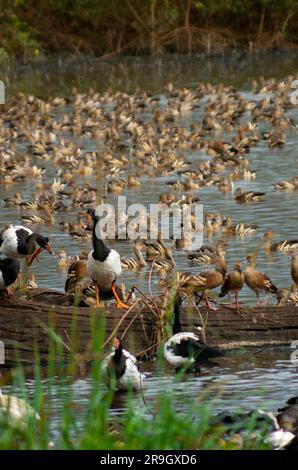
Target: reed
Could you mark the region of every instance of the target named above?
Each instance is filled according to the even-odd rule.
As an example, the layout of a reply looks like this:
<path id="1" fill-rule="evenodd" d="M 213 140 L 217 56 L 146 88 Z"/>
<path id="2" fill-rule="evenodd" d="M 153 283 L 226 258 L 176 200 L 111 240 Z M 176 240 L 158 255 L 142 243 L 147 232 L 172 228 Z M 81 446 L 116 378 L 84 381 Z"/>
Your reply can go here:
<path id="1" fill-rule="evenodd" d="M 50 338 L 49 361 L 47 367 L 41 367 L 37 344 L 36 349 L 34 370 L 29 372 L 34 378 L 28 393 L 27 371 L 20 365 L 9 373 L 3 374 L 1 385 L 6 393 L 6 383 L 12 381 L 10 393 L 23 398 L 32 405 L 42 419 L 38 420 L 31 416 L 21 424 L 13 422 L 2 414 L 0 420 L 0 449 L 90 449 L 105 450 L 158 449 L 163 450 L 180 449 L 234 449 L 238 448 L 259 449 L 267 448 L 265 441 L 266 428 L 253 433 L 256 423 L 254 416 L 247 421 L 247 433 L 241 441 L 226 437 L 227 427 L 214 422 L 213 409 L 215 402 L 220 396 L 220 390 L 213 386 L 207 387 L 199 397 L 189 399 L 189 394 L 185 393 L 183 410 L 180 409 L 174 394 L 166 393 L 161 389 L 157 391 L 156 398 L 148 404 L 141 400 L 142 394 L 137 398 L 130 392 L 125 399 L 125 413 L 114 416 L 112 404 L 118 392 L 106 389 L 102 383 L 100 366 L 105 336 L 104 324 L 95 317 L 91 319 L 91 333 L 90 344 L 91 360 L 74 354 L 77 334 L 75 327 L 76 315 L 74 308 L 73 328 L 69 342 L 72 346 L 67 363 L 62 353 L 64 345 L 61 338 L 53 329 L 49 332 Z M 86 404 L 78 419 L 74 398 L 74 384 L 82 370 L 92 383 Z M 160 347 L 156 364 L 157 370 L 163 370 L 164 366 Z M 170 308 L 166 306 L 160 321 L 164 322 L 166 318 L 170 318 Z M 184 376 L 175 376 L 172 383 L 180 379 L 187 380 Z M 234 434 L 238 428 L 234 424 L 230 429 Z"/>

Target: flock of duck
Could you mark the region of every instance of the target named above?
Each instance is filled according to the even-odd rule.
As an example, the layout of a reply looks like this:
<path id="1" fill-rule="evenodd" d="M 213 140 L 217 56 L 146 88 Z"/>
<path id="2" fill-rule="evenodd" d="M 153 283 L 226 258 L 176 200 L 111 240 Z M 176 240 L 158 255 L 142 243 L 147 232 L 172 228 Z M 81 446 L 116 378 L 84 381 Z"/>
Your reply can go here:
<path id="1" fill-rule="evenodd" d="M 290 272 L 293 283 L 291 288 L 278 288 L 268 275 L 256 270 L 257 252 L 249 253 L 246 258 L 246 269 L 238 261 L 229 273 L 226 258 L 226 247 L 232 237 L 245 238 L 261 228 L 257 225 L 239 221 L 235 223 L 230 216 L 205 212 L 202 230 L 209 238 L 216 237 L 218 242 L 190 251 L 191 241 L 187 236 L 189 227 L 181 226 L 182 237 L 164 240 L 159 235 L 158 240 L 138 239 L 132 243 L 135 256 L 125 258 L 103 241 L 96 232 L 98 217 L 94 208 L 102 202 L 122 193 L 141 192 L 149 178 L 169 177 L 156 202 L 170 210 L 182 210 L 201 201 L 197 194 L 201 188 L 217 188 L 221 194 L 232 193 L 236 204 L 244 205 L 261 204 L 266 193 L 235 188 L 235 182 L 255 181 L 257 173 L 250 169 L 249 153 L 261 142 L 265 142 L 271 150 L 286 145 L 287 131 L 298 131 L 298 124 L 287 114 L 294 106 L 290 100 L 291 86 L 296 77 L 290 76 L 281 82 L 261 79 L 253 82 L 253 93 L 268 95 L 261 100 L 247 99 L 232 87 L 200 83 L 193 89 L 175 88 L 173 84 L 166 85 L 162 97 L 139 91 L 133 94 L 109 91 L 100 94 L 92 90 L 83 95 L 73 88 L 70 98 L 42 98 L 18 93 L 0 115 L 0 180 L 8 192 L 25 180 L 31 180 L 32 193 L 29 201 L 19 190 L 4 199 L 4 206 L 14 208 L 22 225 L 5 225 L 0 231 L 0 253 L 6 257 L 0 260 L 0 290 L 13 297 L 12 287 L 20 277 L 21 259 L 29 266 L 45 251 L 55 254 L 48 236 L 41 235 L 42 227 L 57 227 L 76 240 L 92 240 L 92 250 L 71 258 L 63 249 L 56 252 L 58 268 L 68 269 L 65 291 L 77 294 L 82 292 L 90 298 L 90 305 L 98 307 L 101 301 L 115 298 L 118 308 L 129 309 L 123 288 L 116 282 L 123 270 L 142 270 L 148 266 L 158 274 L 160 286 L 176 286 L 173 333 L 164 345 L 164 358 L 176 369 L 184 368 L 199 372 L 202 365 L 212 365 L 210 358 L 221 356 L 222 352 L 205 344 L 199 336 L 191 332 L 182 332 L 179 316 L 183 298 L 192 296 L 209 308 L 216 308 L 208 295 L 210 290 L 220 288 L 219 297 L 235 294 L 235 308 L 240 308 L 239 293 L 245 284 L 255 293 L 258 307 L 261 292 L 265 293 L 265 306 L 271 293 L 276 294 L 278 305 L 298 302 L 298 240 L 283 240 L 273 243 L 274 233 L 264 232 L 262 247 L 265 253 L 282 252 L 291 258 Z M 107 384 L 116 379 L 118 389 L 141 388 L 144 377 L 139 371 L 136 358 L 124 349 L 120 338 L 115 338 L 112 351 L 103 362 L 103 371 Z M 183 250 L 190 266 L 214 264 L 214 268 L 197 272 L 176 272 L 175 252 Z M 298 191 L 297 176 L 290 181 L 272 182 L 275 191 Z M 200 118 L 191 122 L 190 126 L 180 125 L 180 120 L 200 110 Z M 126 214 L 117 213 L 117 226 L 126 226 L 130 220 Z M 84 148 L 84 141 L 95 142 L 98 149 Z M 67 213 L 77 213 L 75 220 L 64 220 Z M 27 288 L 37 287 L 32 273 Z M 202 156 L 194 161 L 187 158 L 191 152 Z M 261 131 L 259 125 L 268 124 L 269 131 Z M 146 213 L 144 222 L 150 226 L 150 216 Z M 192 219 L 191 226 L 198 228 Z"/>

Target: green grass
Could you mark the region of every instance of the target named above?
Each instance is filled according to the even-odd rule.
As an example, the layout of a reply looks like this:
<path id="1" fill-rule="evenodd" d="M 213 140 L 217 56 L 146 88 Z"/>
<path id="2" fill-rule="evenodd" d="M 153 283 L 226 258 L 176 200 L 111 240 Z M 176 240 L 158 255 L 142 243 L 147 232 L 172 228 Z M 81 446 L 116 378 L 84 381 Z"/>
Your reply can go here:
<path id="1" fill-rule="evenodd" d="M 137 407 L 132 393 L 128 393 L 126 411 L 122 414 L 110 416 L 114 391 L 106 389 L 101 382 L 100 361 L 95 359 L 91 364 L 89 376 L 92 384 L 86 407 L 78 419 L 74 402 L 73 384 L 76 379 L 77 364 L 75 354 L 70 353 L 68 365 L 62 361 L 62 340 L 54 331 L 50 330 L 50 356 L 47 368 L 41 368 L 37 350 L 35 357 L 33 393 L 30 394 L 30 402 L 42 419 L 38 420 L 31 416 L 21 427 L 2 416 L 0 420 L 0 449 L 55 449 L 133 450 L 142 449 L 146 450 L 231 449 L 266 449 L 265 439 L 266 429 L 255 431 L 255 416 L 251 417 L 246 424 L 247 431 L 241 439 L 237 436 L 237 426 L 231 427 L 234 437 L 226 438 L 227 428 L 214 423 L 214 388 L 205 390 L 201 397 L 185 398 L 182 412 L 170 390 L 160 390 L 155 399 L 148 405 L 140 399 L 141 405 Z M 12 388 L 17 391 L 17 395 L 29 402 L 29 398 L 26 383 L 26 374 L 20 364 L 12 372 Z M 104 337 L 104 329 L 101 321 L 92 319 L 92 353 L 96 356 L 100 355 Z M 71 343 L 75 349 L 76 335 L 76 314 L 74 314 Z M 162 366 L 162 359 L 160 354 L 155 366 L 159 371 Z M 51 421 L 54 417 L 58 424 L 54 433 Z M 173 382 L 186 379 L 182 376 L 173 376 Z M 59 410 L 57 413 L 57 399 L 59 403 Z"/>

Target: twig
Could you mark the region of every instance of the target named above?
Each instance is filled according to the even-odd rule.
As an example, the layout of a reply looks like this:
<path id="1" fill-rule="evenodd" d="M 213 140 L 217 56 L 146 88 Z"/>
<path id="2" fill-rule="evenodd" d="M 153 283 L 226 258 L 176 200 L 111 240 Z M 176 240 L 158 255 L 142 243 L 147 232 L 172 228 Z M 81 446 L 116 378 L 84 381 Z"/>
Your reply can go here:
<path id="1" fill-rule="evenodd" d="M 129 323 L 127 327 L 121 336 L 121 338 L 122 340 L 125 336 L 127 332 L 131 326 L 138 316 L 139 314 L 140 316 L 140 312 L 137 312 Z"/>
<path id="2" fill-rule="evenodd" d="M 199 309 L 195 303 L 194 301 L 193 304 L 193 305 L 197 311 L 199 315 L 202 326 L 202 336 L 205 343 L 206 341 L 206 327 L 208 320 L 208 312 L 206 316 L 206 321 L 204 322 L 202 315 Z"/>
<path id="3" fill-rule="evenodd" d="M 140 300 L 138 300 L 134 302 L 121 318 L 120 320 L 109 337 L 108 338 L 104 343 L 103 346 L 103 348 L 108 344 L 115 335 L 120 327 L 124 320 L 131 311 L 136 305 L 139 301 Z"/>

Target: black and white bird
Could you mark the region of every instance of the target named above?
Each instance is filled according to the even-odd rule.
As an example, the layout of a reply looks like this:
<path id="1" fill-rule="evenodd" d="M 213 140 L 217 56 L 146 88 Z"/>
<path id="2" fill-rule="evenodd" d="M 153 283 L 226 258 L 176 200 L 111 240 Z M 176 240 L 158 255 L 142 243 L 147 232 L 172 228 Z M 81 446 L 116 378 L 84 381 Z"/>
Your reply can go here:
<path id="1" fill-rule="evenodd" d="M 136 357 L 131 354 L 123 348 L 122 342 L 119 337 L 115 337 L 113 345 L 113 350 L 103 361 L 101 367 L 103 381 L 110 387 L 113 386 L 122 391 L 126 391 L 131 389 L 138 390 L 142 389 L 143 385 L 144 374 L 140 373 Z"/>
<path id="2" fill-rule="evenodd" d="M 192 332 L 182 332 L 182 329 L 180 321 L 180 313 L 182 302 L 181 296 L 177 294 L 175 299 L 174 308 L 174 313 L 173 334 L 166 342 L 164 346 L 164 358 L 169 364 L 175 367 L 176 371 L 181 369 L 192 370 L 199 374 L 201 366 L 212 367 L 218 365 L 208 360 L 208 359 L 218 357 L 225 355 L 221 351 L 216 348 L 208 346 L 208 344 L 204 343 L 197 335 Z"/>
<path id="3" fill-rule="evenodd" d="M 107 293 L 111 292 L 112 296 L 116 299 L 118 308 L 129 308 L 126 304 L 122 302 L 117 292 L 115 283 L 117 278 L 121 275 L 122 271 L 120 256 L 116 250 L 108 248 L 104 243 L 102 239 L 98 238 L 96 231 L 96 226 L 99 219 L 95 214 L 93 218 L 94 223 L 93 228 L 93 250 L 89 253 L 87 261 L 87 271 L 90 277 L 92 278 L 96 285 L 96 307 L 99 307 L 99 290 L 103 291 Z"/>
<path id="4" fill-rule="evenodd" d="M 244 444 L 247 438 L 247 431 L 248 427 L 252 428 L 250 432 L 250 438 L 252 442 L 255 439 L 260 440 L 261 436 L 269 447 L 274 450 L 291 449 L 296 450 L 297 440 L 295 433 L 280 426 L 278 419 L 279 417 L 275 417 L 273 413 L 257 409 L 259 410 L 237 413 L 230 413 L 229 411 L 225 411 L 219 414 L 211 420 L 211 424 L 216 424 L 221 423 L 226 427 L 226 431 L 224 437 L 225 440 L 230 441 L 233 436 L 237 435 L 237 442 Z M 254 423 L 253 429 L 252 427 L 252 423 Z"/>
<path id="5" fill-rule="evenodd" d="M 28 265 L 29 267 L 36 258 L 38 261 L 38 255 L 44 250 L 53 255 L 53 251 L 48 238 L 41 235 L 24 226 L 18 225 L 14 226 L 10 225 L 5 227 L 1 230 L 0 237 L 0 252 L 6 256 L 12 258 L 28 258 Z M 38 248 L 36 248 L 36 244 L 37 242 Z"/>
<path id="6" fill-rule="evenodd" d="M 11 285 L 15 282 L 18 277 L 20 269 L 20 263 L 18 260 L 10 258 L 5 258 L 0 260 L 0 291 L 6 290 L 8 297 L 11 298 L 13 294 L 9 287 Z"/>

